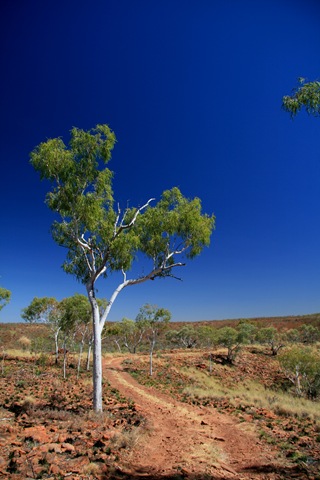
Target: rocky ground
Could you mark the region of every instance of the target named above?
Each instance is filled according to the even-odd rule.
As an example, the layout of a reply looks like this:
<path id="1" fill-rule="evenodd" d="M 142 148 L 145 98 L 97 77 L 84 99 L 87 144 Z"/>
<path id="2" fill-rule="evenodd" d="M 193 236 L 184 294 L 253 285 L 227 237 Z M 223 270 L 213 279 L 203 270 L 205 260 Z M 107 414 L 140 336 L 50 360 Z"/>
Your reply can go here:
<path id="1" fill-rule="evenodd" d="M 4 361 L 3 370 L 0 380 L 0 477 L 13 480 L 38 479 L 42 478 L 79 480 L 81 479 L 118 478 L 118 462 L 121 456 L 121 450 L 131 448 L 131 431 L 137 428 L 144 420 L 133 404 L 128 401 L 106 383 L 104 387 L 104 414 L 96 415 L 92 413 L 91 401 L 92 391 L 90 373 L 82 373 L 78 380 L 75 369 L 69 366 L 67 372 L 67 379 L 63 380 L 61 366 L 54 366 L 52 360 L 47 358 L 27 359 L 6 357 Z"/>
<path id="2" fill-rule="evenodd" d="M 227 398 L 199 399 L 185 395 L 184 388 L 190 381 L 184 370 L 191 367 L 202 371 L 208 368 L 208 359 L 203 352 L 188 353 L 176 352 L 157 356 L 155 360 L 155 371 L 152 379 L 148 374 L 148 356 L 107 356 L 104 365 L 104 414 L 94 415 L 91 410 L 91 372 L 81 372 L 79 379 L 71 357 L 67 371 L 67 380 L 62 379 L 62 365 L 56 366 L 50 356 L 31 358 L 4 357 L 1 367 L 0 384 L 0 478 L 16 480 L 36 479 L 107 480 L 150 478 L 155 480 L 184 479 L 196 480 L 223 479 L 250 479 L 273 480 L 293 478 L 319 479 L 320 437 L 316 424 L 312 420 L 289 417 L 273 411 L 238 402 L 230 402 Z M 238 360 L 236 367 L 219 368 L 220 356 L 215 357 L 215 374 L 220 376 L 220 380 L 230 385 L 242 382 L 249 378 L 262 380 L 268 387 L 285 381 L 275 362 L 266 361 L 266 357 L 248 352 Z"/>
<path id="3" fill-rule="evenodd" d="M 208 372 L 208 353 L 196 352 L 190 354 L 183 352 L 163 355 L 155 361 L 154 375 L 150 378 L 148 356 L 132 357 L 124 362 L 124 368 L 142 384 L 167 394 L 184 403 L 200 408 L 210 416 L 210 424 L 217 428 L 222 425 L 222 430 L 225 429 L 222 419 L 217 417 L 219 412 L 233 419 L 230 437 L 230 441 L 235 438 L 235 433 L 238 427 L 256 434 L 253 441 L 260 451 L 266 453 L 272 447 L 273 462 L 258 463 L 259 456 L 248 439 L 235 443 L 241 451 L 244 443 L 243 465 L 247 462 L 249 466 L 245 467 L 237 460 L 238 472 L 244 472 L 247 467 L 250 471 L 250 462 L 254 458 L 257 463 L 255 470 L 261 474 L 258 478 L 301 478 L 320 479 L 320 424 L 305 412 L 299 417 L 290 414 L 278 406 L 267 408 L 245 401 L 241 397 L 230 400 L 227 395 L 199 398 L 185 394 L 185 387 L 191 382 L 186 373 L 189 367 Z M 275 395 L 277 390 L 288 387 L 286 379 L 282 373 L 276 360 L 268 355 L 246 350 L 238 359 L 235 366 L 221 366 L 224 357 L 218 354 L 213 355 L 213 370 L 211 375 L 219 379 L 220 384 L 230 387 L 250 381 L 258 381 L 266 387 L 266 395 L 270 395 L 270 388 L 274 388 Z M 236 452 L 228 452 L 231 465 L 236 457 Z M 227 444 L 227 433 L 222 433 L 224 450 Z M 124 394 L 129 395 L 130 391 L 126 391 L 117 383 L 119 390 Z M 255 476 L 245 476 L 240 478 L 256 478 Z"/>

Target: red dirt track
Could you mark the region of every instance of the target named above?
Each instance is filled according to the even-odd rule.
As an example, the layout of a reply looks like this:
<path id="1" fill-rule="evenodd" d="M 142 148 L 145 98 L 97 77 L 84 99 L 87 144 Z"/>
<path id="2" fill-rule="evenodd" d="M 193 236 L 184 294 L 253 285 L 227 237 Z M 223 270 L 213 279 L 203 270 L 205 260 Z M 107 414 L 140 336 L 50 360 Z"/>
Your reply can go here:
<path id="1" fill-rule="evenodd" d="M 288 471 L 285 475 L 286 462 L 272 446 L 263 444 L 248 424 L 240 422 L 230 415 L 219 413 L 216 409 L 185 404 L 176 400 L 172 397 L 149 387 L 142 386 L 125 371 L 121 365 L 125 357 L 105 359 L 104 370 L 107 381 L 125 397 L 133 400 L 139 413 L 146 419 L 146 425 L 141 428 L 134 445 L 127 457 L 123 473 L 134 478 L 169 478 L 181 474 L 180 478 L 213 479 L 261 479 L 270 480 L 290 478 Z M 296 475 L 292 472 L 291 478 Z"/>

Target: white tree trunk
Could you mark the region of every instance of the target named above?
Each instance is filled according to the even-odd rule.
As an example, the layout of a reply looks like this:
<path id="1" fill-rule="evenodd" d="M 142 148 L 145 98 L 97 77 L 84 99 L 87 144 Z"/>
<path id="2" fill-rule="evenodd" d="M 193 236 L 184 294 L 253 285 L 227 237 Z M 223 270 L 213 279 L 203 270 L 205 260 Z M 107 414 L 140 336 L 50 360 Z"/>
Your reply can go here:
<path id="1" fill-rule="evenodd" d="M 58 361 L 59 350 L 58 341 L 58 337 L 60 329 L 60 327 L 55 330 L 54 333 L 55 349 L 55 362 L 57 365 Z"/>
<path id="2" fill-rule="evenodd" d="M 90 359 L 91 355 L 92 345 L 93 340 L 91 340 L 88 346 L 87 360 L 86 363 L 86 370 L 89 371 L 90 367 Z"/>
<path id="3" fill-rule="evenodd" d="M 156 341 L 155 342 L 155 337 L 153 337 L 150 343 L 150 376 L 154 375 L 153 374 L 153 353 Z"/>
<path id="4" fill-rule="evenodd" d="M 64 348 L 63 365 L 63 378 L 66 379 L 66 365 L 67 357 L 66 340 L 66 336 L 64 339 L 64 345 L 63 350 Z"/>
<path id="5" fill-rule="evenodd" d="M 77 379 L 79 379 L 81 364 L 82 355 L 83 349 L 83 338 L 80 344 L 79 355 L 77 369 Z"/>
<path id="6" fill-rule="evenodd" d="M 119 353 L 122 353 L 120 344 L 118 340 L 116 339 L 113 341 L 116 343 Z"/>
<path id="7" fill-rule="evenodd" d="M 101 340 L 100 317 L 99 308 L 97 304 L 93 308 L 93 407 L 95 412 L 102 412 L 102 357 Z"/>

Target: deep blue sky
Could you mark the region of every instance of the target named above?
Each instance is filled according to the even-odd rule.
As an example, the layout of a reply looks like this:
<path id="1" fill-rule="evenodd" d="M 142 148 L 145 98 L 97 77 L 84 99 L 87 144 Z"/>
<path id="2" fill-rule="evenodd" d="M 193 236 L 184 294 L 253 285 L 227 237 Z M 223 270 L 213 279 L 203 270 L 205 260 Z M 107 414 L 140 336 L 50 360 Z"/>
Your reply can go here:
<path id="1" fill-rule="evenodd" d="M 140 306 L 147 302 L 171 309 L 174 320 L 195 320 L 302 314 L 320 311 L 320 120 L 301 114 L 293 121 L 281 108 L 282 95 L 290 93 L 300 75 L 312 80 L 320 77 L 320 3 L 309 0 L 214 1 L 210 0 L 118 0 L 18 1 L 3 0 L 0 7 L 1 93 L 1 186 L 0 285 L 12 290 L 12 301 L 0 314 L 0 321 L 19 321 L 21 309 L 29 304 L 34 296 L 54 296 L 59 299 L 77 292 L 85 294 L 84 287 L 60 269 L 66 252 L 54 243 L 49 232 L 53 216 L 44 204 L 46 189 L 29 163 L 29 153 L 38 143 L 59 135 L 67 142 L 72 126 L 87 129 L 106 122 L 115 130 L 118 141 L 109 167 L 115 172 L 114 194 L 121 203 L 140 204 L 150 197 L 159 198 L 162 191 L 177 185 L 187 197 L 200 196 L 206 213 L 215 213 L 217 221 L 210 248 L 176 274 L 182 275 L 183 282 L 168 279 L 129 288 L 121 292 L 109 319 L 135 318 Z M 99 296 L 109 298 L 116 280 L 98 282 Z"/>

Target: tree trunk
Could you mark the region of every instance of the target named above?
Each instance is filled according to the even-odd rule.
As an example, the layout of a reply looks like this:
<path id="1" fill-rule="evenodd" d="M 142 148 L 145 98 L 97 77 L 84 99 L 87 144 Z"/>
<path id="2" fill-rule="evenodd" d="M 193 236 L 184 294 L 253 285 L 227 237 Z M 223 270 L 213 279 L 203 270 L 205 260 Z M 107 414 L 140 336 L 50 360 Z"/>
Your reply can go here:
<path id="1" fill-rule="evenodd" d="M 154 375 L 153 374 L 153 353 L 155 345 L 155 340 L 154 338 L 151 342 L 150 347 L 150 376 Z"/>
<path id="2" fill-rule="evenodd" d="M 86 370 L 89 371 L 90 367 L 90 359 L 91 355 L 92 345 L 93 340 L 92 339 L 88 345 L 88 349 L 86 365 Z"/>
<path id="3" fill-rule="evenodd" d="M 84 344 L 83 338 L 80 344 L 79 355 L 77 369 L 77 379 L 79 379 L 81 363 L 83 348 L 83 342 Z"/>
<path id="4" fill-rule="evenodd" d="M 99 322 L 99 310 L 97 314 L 96 310 L 94 313 L 93 326 L 93 336 L 94 334 L 93 343 L 93 408 L 95 412 L 102 412 L 102 363 L 101 340 L 101 334 Z"/>
<path id="5" fill-rule="evenodd" d="M 64 338 L 64 345 L 63 350 L 64 354 L 63 359 L 63 378 L 66 379 L 66 363 L 67 355 L 66 342 L 66 338 Z"/>
<path id="6" fill-rule="evenodd" d="M 59 327 L 54 333 L 55 349 L 55 363 L 58 364 L 59 349 L 58 344 L 58 337 L 60 329 Z"/>
<path id="7" fill-rule="evenodd" d="M 100 313 L 98 304 L 95 297 L 94 284 L 94 280 L 90 280 L 86 286 L 89 300 L 92 308 L 93 326 L 93 408 L 95 412 L 102 412 L 102 336 L 102 332 L 105 321 L 115 300 L 122 289 L 130 283 L 126 281 L 119 285 L 112 295 L 105 310 L 101 319 L 100 318 Z"/>
<path id="8" fill-rule="evenodd" d="M 122 353 L 120 345 L 118 340 L 116 338 L 114 341 L 116 344 L 120 354 L 121 353 Z"/>

